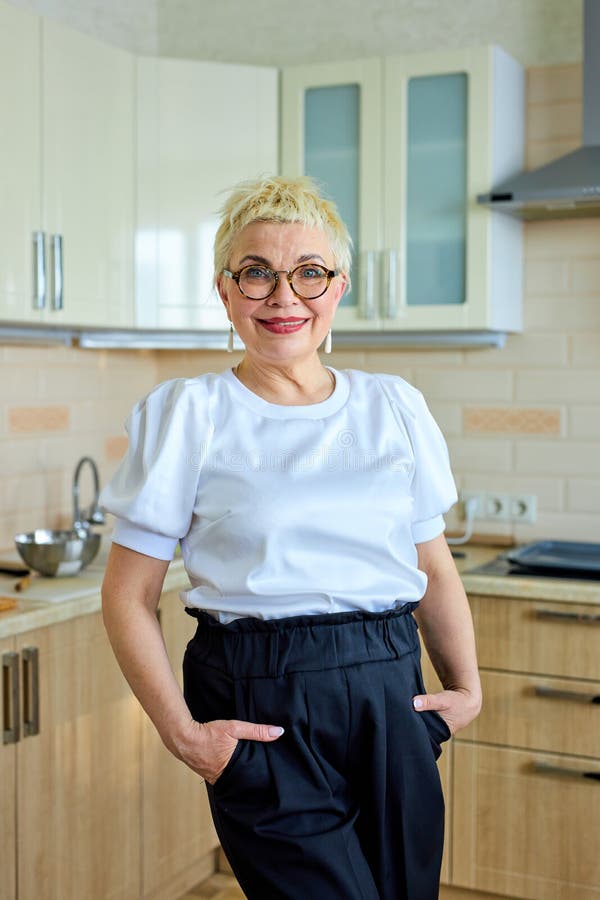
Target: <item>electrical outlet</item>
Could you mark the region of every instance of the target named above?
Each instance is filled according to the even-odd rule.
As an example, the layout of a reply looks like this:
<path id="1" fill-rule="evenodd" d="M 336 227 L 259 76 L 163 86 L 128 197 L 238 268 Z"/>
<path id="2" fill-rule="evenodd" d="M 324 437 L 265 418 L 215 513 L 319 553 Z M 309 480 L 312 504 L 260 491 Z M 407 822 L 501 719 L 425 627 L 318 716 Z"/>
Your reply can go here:
<path id="1" fill-rule="evenodd" d="M 461 491 L 460 498 L 463 504 L 470 500 L 475 502 L 474 518 L 480 519 L 485 517 L 485 492 L 469 491 Z M 463 518 L 466 519 L 467 517 L 465 508 Z"/>
<path id="2" fill-rule="evenodd" d="M 510 498 L 510 517 L 513 522 L 530 523 L 535 523 L 537 516 L 537 495 L 512 495 Z"/>
<path id="3" fill-rule="evenodd" d="M 510 499 L 509 495 L 503 493 L 487 492 L 485 500 L 485 518 L 490 520 L 499 521 L 506 521 L 510 520 Z"/>

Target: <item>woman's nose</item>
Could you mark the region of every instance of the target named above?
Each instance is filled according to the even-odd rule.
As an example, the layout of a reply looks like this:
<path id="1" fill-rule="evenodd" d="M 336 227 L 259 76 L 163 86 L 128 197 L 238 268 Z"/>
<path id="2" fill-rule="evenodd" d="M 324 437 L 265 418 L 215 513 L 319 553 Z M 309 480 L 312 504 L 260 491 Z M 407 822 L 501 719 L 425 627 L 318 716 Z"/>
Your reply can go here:
<path id="1" fill-rule="evenodd" d="M 274 301 L 280 305 L 286 305 L 298 302 L 298 299 L 292 290 L 287 278 L 285 274 L 281 274 L 276 285 L 275 289 L 271 295 L 267 298 L 267 302 L 270 303 Z"/>

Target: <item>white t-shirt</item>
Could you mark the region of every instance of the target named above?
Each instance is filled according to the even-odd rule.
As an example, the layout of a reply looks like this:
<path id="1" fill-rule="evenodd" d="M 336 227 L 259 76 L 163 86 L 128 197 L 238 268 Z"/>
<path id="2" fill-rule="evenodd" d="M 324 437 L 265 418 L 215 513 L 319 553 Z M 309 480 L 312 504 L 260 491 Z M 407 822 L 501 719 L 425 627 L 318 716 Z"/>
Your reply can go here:
<path id="1" fill-rule="evenodd" d="M 230 370 L 162 383 L 134 407 L 127 422 L 130 449 L 101 496 L 102 507 L 117 517 L 114 542 L 155 558 L 171 560 L 179 540 L 191 587 L 180 594 L 185 605 L 206 610 L 225 622 L 244 616 L 271 618 L 354 610 L 381 611 L 423 597 L 428 579 L 417 567 L 416 544 L 437 537 L 446 527 L 442 516 L 457 500 L 445 441 L 420 392 L 398 376 L 332 369 L 337 384 L 329 399 L 302 407 L 270 403 L 251 391 Z"/>

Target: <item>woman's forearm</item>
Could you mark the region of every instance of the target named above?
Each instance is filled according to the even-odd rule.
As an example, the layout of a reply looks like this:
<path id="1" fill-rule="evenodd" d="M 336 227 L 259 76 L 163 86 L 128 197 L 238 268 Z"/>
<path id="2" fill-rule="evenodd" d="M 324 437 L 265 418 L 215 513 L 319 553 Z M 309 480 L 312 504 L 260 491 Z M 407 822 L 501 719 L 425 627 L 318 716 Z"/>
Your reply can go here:
<path id="1" fill-rule="evenodd" d="M 125 572 L 118 549 L 109 561 L 102 591 L 104 622 L 114 654 L 127 681 L 169 750 L 178 756 L 178 742 L 189 727 L 191 717 L 169 661 L 161 629 L 155 614 L 166 567 L 155 561 L 158 577 L 151 581 L 135 577 L 130 561 Z"/>
<path id="2" fill-rule="evenodd" d="M 427 652 L 444 688 L 448 690 L 467 690 L 480 696 L 480 686 L 472 618 L 467 598 L 459 576 L 448 573 L 441 577 L 430 577 L 427 591 L 415 613 Z"/>
<path id="3" fill-rule="evenodd" d="M 415 708 L 420 709 L 433 709 L 444 711 L 446 719 L 455 731 L 464 726 L 479 714 L 481 706 L 481 686 L 478 669 L 473 623 L 468 600 L 444 536 L 440 535 L 437 539 L 418 545 L 419 567 L 428 574 L 427 589 L 414 615 L 418 623 L 427 652 L 444 689 L 441 693 L 415 698 Z"/>

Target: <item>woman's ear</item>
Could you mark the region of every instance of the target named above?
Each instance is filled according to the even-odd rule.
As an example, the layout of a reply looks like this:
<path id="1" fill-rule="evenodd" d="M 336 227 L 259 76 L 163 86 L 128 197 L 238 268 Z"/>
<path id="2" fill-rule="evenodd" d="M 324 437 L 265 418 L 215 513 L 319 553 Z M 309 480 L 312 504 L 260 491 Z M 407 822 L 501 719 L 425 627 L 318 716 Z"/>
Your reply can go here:
<path id="1" fill-rule="evenodd" d="M 215 285 L 216 290 L 229 315 L 229 301 L 225 289 L 223 275 L 218 275 Z"/>

